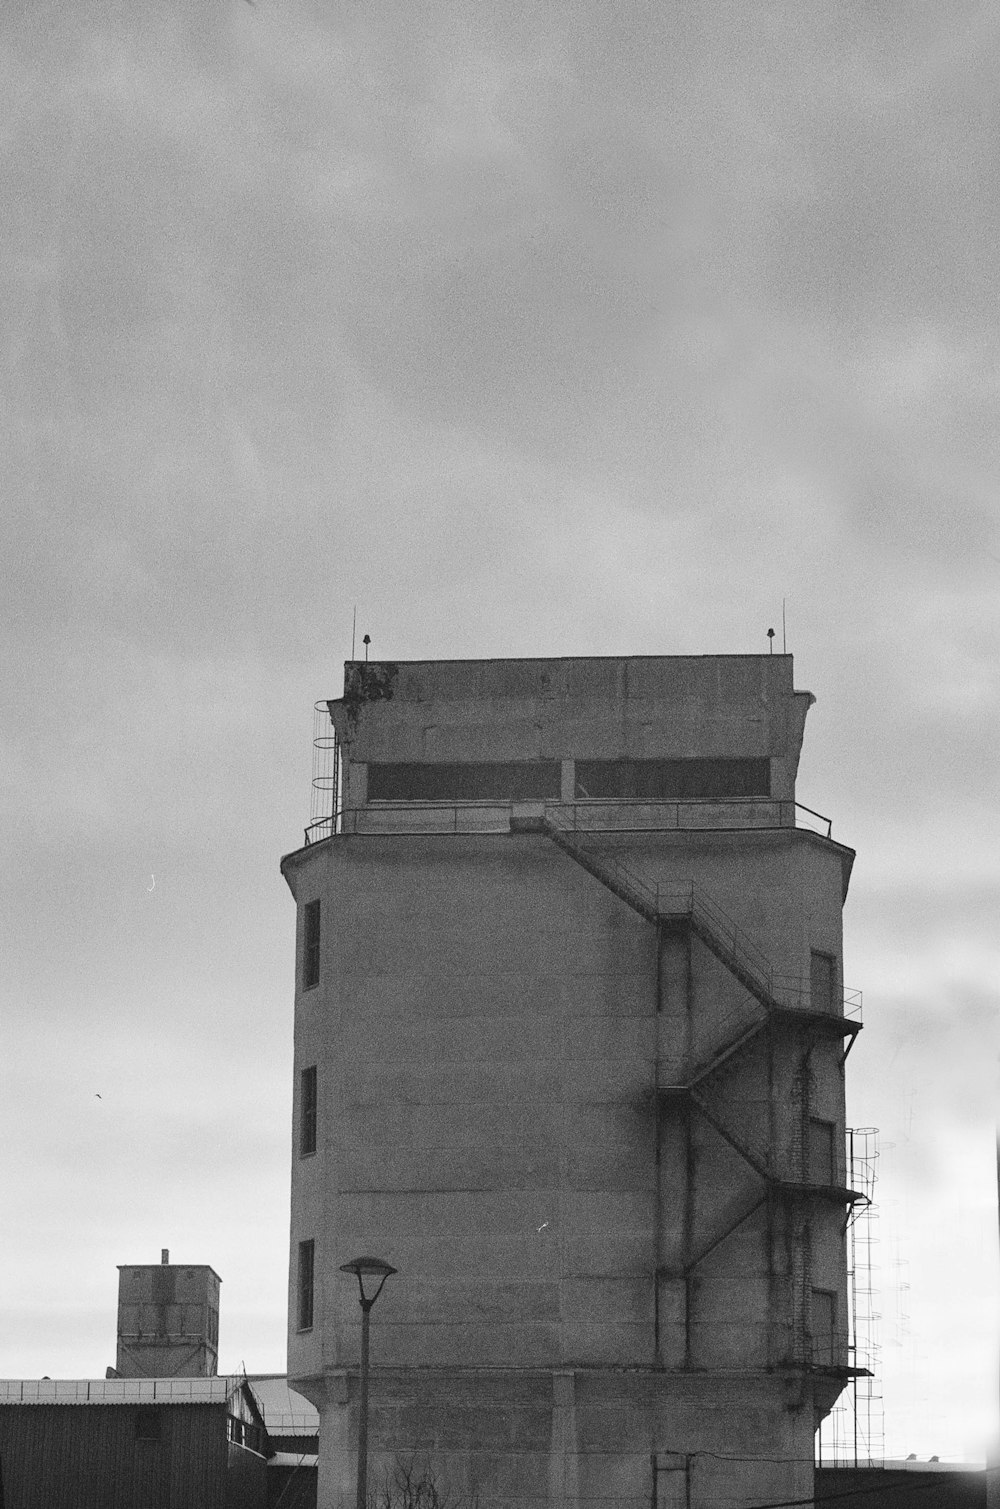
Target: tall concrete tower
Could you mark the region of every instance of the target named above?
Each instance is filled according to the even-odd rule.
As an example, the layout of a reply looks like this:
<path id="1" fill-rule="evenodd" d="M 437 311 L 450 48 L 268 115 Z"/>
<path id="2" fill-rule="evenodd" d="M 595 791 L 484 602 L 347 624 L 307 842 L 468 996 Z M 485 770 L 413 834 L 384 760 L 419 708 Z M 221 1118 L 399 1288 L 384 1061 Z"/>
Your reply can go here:
<path id="1" fill-rule="evenodd" d="M 289 1380 L 321 1410 L 320 1509 L 352 1502 L 360 1327 L 356 1288 L 339 1264 L 373 1252 L 398 1268 L 373 1314 L 370 1451 L 373 1479 L 402 1457 L 463 1503 L 726 1509 L 811 1495 L 814 1429 L 849 1377 L 844 1230 L 856 1196 L 844 1185 L 844 1061 L 860 1023 L 843 988 L 841 914 L 854 852 L 831 839 L 829 823 L 795 804 L 795 777 L 810 694 L 793 690 L 792 658 L 778 655 L 347 664 L 344 697 L 328 704 L 338 750 L 337 808 L 281 866 L 298 906 L 289 1354 Z"/>
<path id="2" fill-rule="evenodd" d="M 170 1265 L 168 1251 L 163 1248 L 160 1265 L 119 1265 L 119 1290 L 116 1374 L 122 1378 L 208 1377 L 216 1375 L 218 1354 L 220 1278 L 208 1265 Z"/>

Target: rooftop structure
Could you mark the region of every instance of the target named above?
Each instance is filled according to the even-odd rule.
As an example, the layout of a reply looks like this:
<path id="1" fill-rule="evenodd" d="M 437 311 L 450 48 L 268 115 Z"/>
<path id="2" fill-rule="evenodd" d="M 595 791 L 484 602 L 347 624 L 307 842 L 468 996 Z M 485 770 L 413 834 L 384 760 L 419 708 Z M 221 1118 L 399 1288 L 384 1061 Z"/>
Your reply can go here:
<path id="1" fill-rule="evenodd" d="M 208 1265 L 170 1265 L 168 1249 L 163 1249 L 160 1264 L 119 1265 L 119 1288 L 116 1372 L 122 1378 L 211 1377 L 217 1372 L 219 1329 L 219 1302 L 221 1279 Z"/>

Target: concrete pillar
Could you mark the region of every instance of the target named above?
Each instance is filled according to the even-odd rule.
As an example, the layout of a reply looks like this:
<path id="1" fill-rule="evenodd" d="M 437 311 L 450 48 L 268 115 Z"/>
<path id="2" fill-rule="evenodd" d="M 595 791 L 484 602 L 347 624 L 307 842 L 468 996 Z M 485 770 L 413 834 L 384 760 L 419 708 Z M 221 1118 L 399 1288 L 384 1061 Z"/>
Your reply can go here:
<path id="1" fill-rule="evenodd" d="M 579 1502 L 577 1433 L 575 1390 L 575 1373 L 571 1370 L 557 1370 L 552 1373 L 553 1394 L 549 1476 L 549 1504 L 555 1509 L 575 1509 Z"/>
<path id="2" fill-rule="evenodd" d="M 561 786 L 560 801 L 564 803 L 572 803 L 575 799 L 575 759 L 563 759 L 561 763 Z"/>
<path id="3" fill-rule="evenodd" d="M 327 1401 L 320 1409 L 317 1509 L 350 1509 L 355 1502 L 357 1455 L 356 1413 L 351 1406 L 346 1372 L 341 1371 L 328 1375 Z"/>

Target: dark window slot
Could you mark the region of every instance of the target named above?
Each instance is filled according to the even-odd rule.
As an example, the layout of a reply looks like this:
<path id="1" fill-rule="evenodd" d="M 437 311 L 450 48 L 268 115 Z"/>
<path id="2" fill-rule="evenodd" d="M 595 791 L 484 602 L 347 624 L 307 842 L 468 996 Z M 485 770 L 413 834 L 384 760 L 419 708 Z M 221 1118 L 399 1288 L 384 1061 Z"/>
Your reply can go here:
<path id="1" fill-rule="evenodd" d="M 300 1071 L 300 1156 L 315 1153 L 317 1145 L 317 1067 L 313 1065 Z"/>
<path id="2" fill-rule="evenodd" d="M 316 899 L 307 903 L 304 909 L 303 970 L 302 983 L 303 989 L 309 989 L 318 985 L 320 977 L 320 959 L 321 925 L 320 900 Z"/>
<path id="3" fill-rule="evenodd" d="M 298 1256 L 297 1321 L 299 1330 L 311 1329 L 314 1321 L 314 1241 L 310 1240 L 299 1242 Z"/>
<path id="4" fill-rule="evenodd" d="M 147 1441 L 160 1441 L 162 1437 L 162 1413 L 160 1409 L 153 1407 L 141 1407 L 137 1410 L 136 1419 L 136 1439 Z"/>
<path id="5" fill-rule="evenodd" d="M 836 993 L 837 964 L 834 955 L 813 950 L 810 959 L 810 990 L 811 1006 L 814 1011 L 834 1012 Z"/>

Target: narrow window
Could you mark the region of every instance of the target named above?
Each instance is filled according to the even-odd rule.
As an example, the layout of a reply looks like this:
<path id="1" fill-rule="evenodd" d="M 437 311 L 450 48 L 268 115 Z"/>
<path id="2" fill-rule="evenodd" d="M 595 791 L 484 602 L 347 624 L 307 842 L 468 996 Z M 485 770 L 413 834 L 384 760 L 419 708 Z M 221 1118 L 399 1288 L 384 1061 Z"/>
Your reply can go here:
<path id="1" fill-rule="evenodd" d="M 320 977 L 320 943 L 321 933 L 320 900 L 316 899 L 307 903 L 304 910 L 303 972 L 302 989 L 309 989 L 318 985 Z"/>
<path id="2" fill-rule="evenodd" d="M 314 1065 L 302 1070 L 300 1076 L 300 1156 L 315 1153 L 317 1145 L 317 1067 Z"/>
<path id="3" fill-rule="evenodd" d="M 298 1280 L 297 1307 L 298 1329 L 303 1330 L 311 1329 L 313 1325 L 314 1305 L 314 1241 L 310 1240 L 299 1242 L 298 1255 Z"/>
<path id="4" fill-rule="evenodd" d="M 813 1011 L 833 1012 L 836 993 L 836 958 L 828 953 L 812 950 L 810 961 L 810 984 L 811 1004 Z"/>
<path id="5" fill-rule="evenodd" d="M 809 1157 L 808 1180 L 811 1184 L 832 1186 L 836 1184 L 835 1145 L 835 1123 L 825 1120 L 811 1118 L 809 1124 Z"/>
<path id="6" fill-rule="evenodd" d="M 833 1366 L 838 1362 L 836 1328 L 836 1294 L 832 1291 L 820 1289 L 812 1289 L 811 1319 L 812 1339 L 812 1359 L 814 1364 L 821 1366 Z"/>

